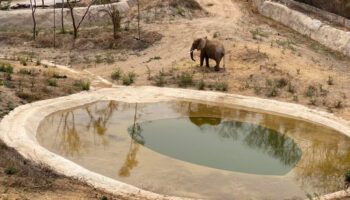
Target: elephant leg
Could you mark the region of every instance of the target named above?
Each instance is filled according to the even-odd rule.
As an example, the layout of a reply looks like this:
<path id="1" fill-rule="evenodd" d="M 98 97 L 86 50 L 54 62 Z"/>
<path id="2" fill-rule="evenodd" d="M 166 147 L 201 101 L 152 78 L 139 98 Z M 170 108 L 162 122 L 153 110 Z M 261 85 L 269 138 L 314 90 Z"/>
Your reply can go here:
<path id="1" fill-rule="evenodd" d="M 206 67 L 210 68 L 209 67 L 209 57 L 207 56 L 205 57 L 206 61 Z"/>
<path id="2" fill-rule="evenodd" d="M 200 66 L 202 67 L 203 66 L 204 58 L 205 58 L 204 55 L 201 54 L 200 57 Z"/>
<path id="3" fill-rule="evenodd" d="M 219 71 L 220 69 L 220 65 L 221 59 L 220 59 L 216 60 L 216 62 L 215 71 Z"/>

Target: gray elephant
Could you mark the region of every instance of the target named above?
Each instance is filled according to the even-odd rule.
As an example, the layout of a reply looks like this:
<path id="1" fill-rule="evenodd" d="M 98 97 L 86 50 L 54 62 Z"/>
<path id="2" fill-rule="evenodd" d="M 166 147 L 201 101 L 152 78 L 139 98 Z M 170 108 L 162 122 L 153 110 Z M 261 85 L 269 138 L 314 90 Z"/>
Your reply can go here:
<path id="1" fill-rule="evenodd" d="M 225 50 L 224 46 L 221 42 L 214 40 L 208 40 L 206 36 L 205 38 L 201 38 L 194 40 L 193 44 L 192 45 L 190 53 L 191 54 L 191 58 L 194 62 L 193 54 L 194 50 L 196 50 L 200 51 L 200 66 L 203 66 L 204 58 L 206 61 L 206 67 L 209 67 L 209 59 L 212 59 L 216 61 L 215 71 L 219 71 L 220 64 L 225 55 Z M 224 69 L 225 67 L 225 58 L 224 60 Z"/>

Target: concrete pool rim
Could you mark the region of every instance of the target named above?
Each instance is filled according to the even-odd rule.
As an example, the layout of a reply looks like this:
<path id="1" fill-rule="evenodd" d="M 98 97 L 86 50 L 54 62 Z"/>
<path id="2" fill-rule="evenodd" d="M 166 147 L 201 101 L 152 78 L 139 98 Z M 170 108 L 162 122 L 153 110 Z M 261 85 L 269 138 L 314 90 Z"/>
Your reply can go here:
<path id="1" fill-rule="evenodd" d="M 127 197 L 131 199 L 186 199 L 186 198 L 166 196 L 143 190 L 138 188 L 90 171 L 77 164 L 51 152 L 40 145 L 36 138 L 37 130 L 42 120 L 52 113 L 62 110 L 73 108 L 100 101 L 107 101 L 111 100 L 120 101 L 128 103 L 146 103 L 175 100 L 191 100 L 206 103 L 211 103 L 220 104 L 223 106 L 232 106 L 246 110 L 272 114 L 301 120 L 335 129 L 350 138 L 350 123 L 330 113 L 305 107 L 301 105 L 260 98 L 214 92 L 192 90 L 172 88 L 162 88 L 147 86 L 140 86 L 138 87 L 120 87 L 100 89 L 88 92 L 84 92 L 54 99 L 46 100 L 20 106 L 4 117 L 0 124 L 0 138 L 9 146 L 17 150 L 22 156 L 35 162 L 46 165 L 58 173 L 81 180 L 93 186 L 114 194 Z M 346 191 L 339 191 L 339 192 L 323 196 L 325 200 L 346 195 Z"/>

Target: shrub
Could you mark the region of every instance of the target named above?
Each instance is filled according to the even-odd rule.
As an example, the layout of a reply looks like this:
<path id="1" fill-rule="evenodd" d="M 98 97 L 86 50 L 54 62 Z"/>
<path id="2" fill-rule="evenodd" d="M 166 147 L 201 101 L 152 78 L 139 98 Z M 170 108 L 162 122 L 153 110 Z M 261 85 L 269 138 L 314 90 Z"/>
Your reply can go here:
<path id="1" fill-rule="evenodd" d="M 205 86 L 205 82 L 202 80 L 201 80 L 197 82 L 196 87 L 198 90 L 204 90 L 206 85 Z"/>
<path id="2" fill-rule="evenodd" d="M 183 72 L 179 77 L 178 85 L 181 87 L 185 87 L 189 86 L 193 84 L 193 75 L 187 72 Z"/>
<path id="3" fill-rule="evenodd" d="M 105 196 L 103 196 L 102 195 L 101 200 L 107 200 L 109 199 Z"/>
<path id="4" fill-rule="evenodd" d="M 106 61 L 108 64 L 112 64 L 115 63 L 115 60 L 113 55 L 111 54 L 107 54 L 106 57 Z"/>
<path id="5" fill-rule="evenodd" d="M 264 32 L 263 31 L 261 28 L 257 28 L 255 29 L 250 31 L 251 35 L 252 33 L 252 38 L 256 40 L 263 40 L 261 39 L 265 37 L 266 39 L 268 36 L 268 34 Z"/>
<path id="6" fill-rule="evenodd" d="M 81 89 L 81 90 L 86 91 L 90 90 L 90 84 L 91 84 L 89 80 L 81 80 L 74 83 L 76 84 L 73 84 Z"/>
<path id="7" fill-rule="evenodd" d="M 14 70 L 12 66 L 10 65 L 12 64 L 4 63 L 0 63 L 0 72 L 4 72 L 10 74 L 12 74 Z"/>
<path id="8" fill-rule="evenodd" d="M 289 83 L 288 86 L 288 92 L 292 94 L 295 94 L 296 92 L 296 87 L 291 83 Z"/>
<path id="9" fill-rule="evenodd" d="M 120 68 L 116 68 L 112 73 L 111 75 L 111 79 L 114 80 L 119 80 L 121 78 L 122 72 Z"/>
<path id="10" fill-rule="evenodd" d="M 215 90 L 218 91 L 224 91 L 222 92 L 228 91 L 228 83 L 226 82 L 216 82 L 214 86 Z"/>
<path id="11" fill-rule="evenodd" d="M 17 173 L 18 171 L 18 169 L 12 166 L 5 168 L 4 173 L 7 175 L 13 175 Z"/>
<path id="12" fill-rule="evenodd" d="M 122 79 L 123 83 L 123 85 L 127 85 L 128 86 L 134 83 L 136 76 L 137 75 L 133 72 L 129 72 L 128 74 L 124 74 Z"/>
<path id="13" fill-rule="evenodd" d="M 57 80 L 55 79 L 48 79 L 47 81 L 48 85 L 53 87 L 57 87 Z"/>
<path id="14" fill-rule="evenodd" d="M 332 76 L 329 76 L 327 81 L 328 85 L 334 85 L 334 80 Z"/>
<path id="15" fill-rule="evenodd" d="M 307 97 L 312 97 L 316 95 L 317 93 L 317 88 L 314 86 L 311 85 L 309 86 L 308 87 L 305 94 Z"/>
<path id="16" fill-rule="evenodd" d="M 24 65 L 22 66 L 27 66 L 27 58 L 21 57 L 20 60 L 20 64 Z"/>
<path id="17" fill-rule="evenodd" d="M 346 184 L 350 184 L 350 169 L 345 175 L 345 182 Z"/>
<path id="18" fill-rule="evenodd" d="M 343 108 L 343 101 L 341 100 L 336 100 L 334 106 L 335 108 L 339 109 Z"/>
<path id="19" fill-rule="evenodd" d="M 64 79 L 68 78 L 67 75 L 61 75 L 55 72 L 54 72 L 52 76 L 53 78 L 60 79 Z"/>
<path id="20" fill-rule="evenodd" d="M 159 87 L 163 87 L 166 83 L 165 76 L 163 71 L 159 71 L 159 73 L 155 76 L 154 77 L 154 84 Z"/>
<path id="21" fill-rule="evenodd" d="M 281 88 L 283 88 L 288 85 L 290 81 L 287 79 L 283 77 L 275 80 L 276 87 Z"/>
<path id="22" fill-rule="evenodd" d="M 268 89 L 268 91 L 266 95 L 269 97 L 277 97 L 279 95 L 279 91 L 277 87 L 273 86 L 272 87 Z"/>
<path id="23" fill-rule="evenodd" d="M 11 81 L 7 80 L 6 79 L 3 83 L 4 86 L 8 88 L 12 88 L 11 89 L 15 88 L 15 86 Z"/>

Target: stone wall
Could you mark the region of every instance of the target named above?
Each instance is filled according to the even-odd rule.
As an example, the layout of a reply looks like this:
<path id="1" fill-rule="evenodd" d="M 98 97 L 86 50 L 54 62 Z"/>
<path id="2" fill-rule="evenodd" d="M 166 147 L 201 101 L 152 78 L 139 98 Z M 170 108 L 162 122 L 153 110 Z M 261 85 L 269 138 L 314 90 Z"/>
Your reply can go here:
<path id="1" fill-rule="evenodd" d="M 350 56 L 350 32 L 344 30 L 338 29 L 321 21 L 317 19 L 312 18 L 298 11 L 288 8 L 287 6 L 280 3 L 276 2 L 261 0 L 253 0 L 253 4 L 262 15 L 272 19 L 281 23 L 286 26 L 291 28 L 296 31 L 311 38 L 328 47 L 345 55 Z"/>
<path id="2" fill-rule="evenodd" d="M 32 29 L 33 23 L 31 14 L 31 10 L 28 9 L 24 10 L 20 10 L 0 11 L 0 31 L 15 30 L 19 31 Z M 83 26 L 104 25 L 110 23 L 110 20 L 106 13 L 100 11 L 106 8 L 104 5 L 95 5 L 91 7 L 91 8 L 82 25 Z M 45 9 L 37 8 L 35 16 L 36 16 L 37 26 L 38 30 L 43 29 L 53 29 L 54 9 Z M 118 8 L 122 13 L 126 13 L 130 8 L 130 7 L 134 5 L 136 0 L 125 0 L 112 5 L 119 7 Z M 71 26 L 71 18 L 69 9 L 64 9 L 63 13 L 65 25 L 67 26 Z M 78 20 L 82 17 L 85 12 L 86 8 L 84 7 L 76 7 L 75 10 L 75 15 Z M 56 27 L 60 27 L 61 21 L 61 9 L 57 8 L 55 11 L 56 18 Z"/>
<path id="3" fill-rule="evenodd" d="M 324 10 L 328 11 L 347 18 L 350 19 L 350 1 L 348 0 L 295 0 L 297 1 L 311 5 Z"/>

